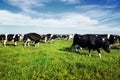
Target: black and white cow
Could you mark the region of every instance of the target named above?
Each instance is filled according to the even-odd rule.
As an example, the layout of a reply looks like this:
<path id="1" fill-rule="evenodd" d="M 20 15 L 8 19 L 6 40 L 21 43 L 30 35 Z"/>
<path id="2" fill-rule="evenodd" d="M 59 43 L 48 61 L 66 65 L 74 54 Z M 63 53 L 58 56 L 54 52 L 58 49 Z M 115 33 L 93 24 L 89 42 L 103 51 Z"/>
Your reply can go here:
<path id="1" fill-rule="evenodd" d="M 62 37 L 62 39 L 67 40 L 73 39 L 74 35 L 72 34 L 63 34 Z"/>
<path id="2" fill-rule="evenodd" d="M 0 41 L 3 41 L 3 44 L 5 44 L 6 36 L 5 34 L 0 34 Z M 5 46 L 7 46 L 5 45 Z"/>
<path id="3" fill-rule="evenodd" d="M 27 46 L 25 45 L 30 46 L 30 41 L 33 41 L 35 45 L 35 47 L 40 45 L 39 44 L 39 43 L 42 38 L 41 35 L 40 35 L 36 33 L 27 33 L 29 34 L 25 34 L 23 38 L 24 44 L 24 46 Z"/>
<path id="4" fill-rule="evenodd" d="M 51 44 L 55 39 L 61 39 L 62 37 L 62 35 L 58 34 L 46 34 L 46 42 L 50 41 Z"/>
<path id="5" fill-rule="evenodd" d="M 20 40 L 20 36 L 22 35 L 18 34 L 7 34 L 9 35 L 5 34 L 2 34 L 1 36 L 0 34 L 1 38 L 2 42 L 3 40 L 3 45 L 6 46 L 6 43 L 9 41 L 13 41 L 15 46 L 17 46 L 17 42 Z"/>
<path id="6" fill-rule="evenodd" d="M 72 47 L 72 50 L 74 46 L 77 45 L 80 47 L 84 48 L 88 48 L 89 50 L 89 56 L 91 56 L 90 51 L 93 50 L 97 50 L 98 53 L 101 58 L 101 56 L 100 49 L 98 48 L 103 48 L 106 52 L 110 53 L 109 45 L 109 41 L 105 38 L 102 38 L 98 36 L 94 35 L 90 34 L 92 35 L 88 34 L 84 35 L 75 34 L 73 39 L 73 43 L 71 47 Z"/>

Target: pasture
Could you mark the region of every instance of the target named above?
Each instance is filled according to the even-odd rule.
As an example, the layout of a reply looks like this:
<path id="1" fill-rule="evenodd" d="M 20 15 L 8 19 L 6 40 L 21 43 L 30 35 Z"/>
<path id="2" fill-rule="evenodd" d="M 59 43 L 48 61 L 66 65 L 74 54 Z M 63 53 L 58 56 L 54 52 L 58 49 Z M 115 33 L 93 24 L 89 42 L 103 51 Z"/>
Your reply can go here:
<path id="1" fill-rule="evenodd" d="M 80 51 L 82 52 L 80 53 L 71 52 L 70 47 L 72 43 L 72 40 L 56 40 L 52 43 L 40 43 L 39 47 L 35 48 L 34 46 L 26 47 L 23 46 L 23 42 L 19 42 L 17 47 L 16 45 L 16 47 L 11 44 L 13 44 L 12 42 L 8 42 L 6 47 L 3 46 L 1 42 L 0 45 L 0 80 L 119 80 L 120 78 L 120 50 L 119 48 L 111 49 L 111 54 L 107 53 L 101 49 L 101 50 L 102 57 L 100 58 L 99 59 L 97 51 L 91 51 L 92 56 L 90 58 L 88 55 L 88 50 L 84 49 Z"/>

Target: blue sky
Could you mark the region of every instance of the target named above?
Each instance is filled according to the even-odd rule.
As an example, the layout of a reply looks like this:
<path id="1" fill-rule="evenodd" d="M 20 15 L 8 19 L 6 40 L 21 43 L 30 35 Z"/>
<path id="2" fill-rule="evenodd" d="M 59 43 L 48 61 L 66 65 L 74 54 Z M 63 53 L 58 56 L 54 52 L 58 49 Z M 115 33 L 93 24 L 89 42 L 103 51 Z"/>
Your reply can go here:
<path id="1" fill-rule="evenodd" d="M 49 33 L 62 34 L 66 34 L 71 33 L 69 34 L 80 33 L 87 33 L 108 34 L 120 34 L 120 1 L 118 0 L 0 0 L 0 33 L 25 33 L 34 32 L 44 34 Z"/>

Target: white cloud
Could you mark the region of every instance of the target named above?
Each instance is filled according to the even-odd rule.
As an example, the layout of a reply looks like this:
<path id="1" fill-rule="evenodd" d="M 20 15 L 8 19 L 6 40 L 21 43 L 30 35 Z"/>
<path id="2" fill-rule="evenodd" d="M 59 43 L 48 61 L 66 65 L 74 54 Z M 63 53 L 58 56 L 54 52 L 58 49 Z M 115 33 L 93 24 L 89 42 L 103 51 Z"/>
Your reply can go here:
<path id="1" fill-rule="evenodd" d="M 81 1 L 79 0 L 59 0 L 66 3 L 68 4 L 77 3 L 78 3 Z"/>
<path id="2" fill-rule="evenodd" d="M 42 18 L 41 17 L 39 18 L 32 18 L 32 17 L 20 14 L 17 14 L 13 13 L 3 10 L 1 11 L 0 12 L 0 23 L 3 25 L 34 25 L 41 26 L 56 27 L 79 27 L 84 26 L 93 25 L 97 24 L 97 21 L 95 20 L 93 20 L 88 17 L 86 17 L 76 13 L 70 13 L 56 14 L 51 16 L 50 18 L 44 18 L 44 14 Z M 57 16 L 60 18 L 55 18 L 53 17 Z M 46 17 L 47 14 L 45 14 L 45 17 Z M 49 13 L 48 16 L 50 15 Z"/>
<path id="3" fill-rule="evenodd" d="M 43 14 L 43 15 L 42 19 L 41 17 L 36 18 L 32 18 L 32 17 L 21 14 L 12 13 L 8 11 L 4 10 L 0 10 L 0 23 L 1 27 L 3 25 L 7 25 L 11 27 L 12 26 L 22 26 L 30 28 L 28 27 L 30 26 L 37 27 L 37 28 L 36 32 L 40 27 L 41 30 L 41 27 L 45 29 L 45 30 L 48 29 L 52 29 L 51 33 L 52 32 L 61 31 L 60 29 L 64 29 L 62 30 L 65 34 L 65 30 L 66 32 L 73 31 L 70 33 L 74 32 L 72 33 L 97 33 L 101 32 L 102 34 L 102 32 L 106 33 L 111 32 L 120 32 L 120 28 L 113 27 L 113 28 L 110 27 L 105 25 L 99 24 L 100 23 L 96 20 L 89 18 L 91 17 L 84 16 L 80 14 L 76 13 L 66 13 L 56 14 L 52 14 L 50 18 L 47 18 L 46 15 L 50 16 L 50 14 Z M 60 18 L 58 18 L 54 17 L 56 16 Z M 44 18 L 45 15 L 46 18 Z M 52 31 L 55 30 L 57 31 Z M 67 31 L 68 30 L 70 31 Z"/>
<path id="4" fill-rule="evenodd" d="M 53 0 L 3 0 L 6 2 L 11 5 L 15 6 L 21 9 L 22 11 L 27 12 L 36 12 L 32 10 L 32 8 L 41 7 L 45 6 L 44 2 L 45 3 L 52 1 Z"/>
<path id="5" fill-rule="evenodd" d="M 109 6 L 111 5 L 107 6 L 93 5 L 84 5 L 82 6 L 76 6 L 76 8 L 82 11 L 81 14 L 82 12 L 84 16 L 87 16 L 93 18 L 91 19 L 95 19 L 99 21 L 106 21 L 114 19 L 118 17 L 119 19 L 119 13 L 120 15 L 119 11 L 118 13 L 114 13 L 110 10 L 107 8 L 114 8 L 118 6 L 111 6 L 113 5 Z"/>
<path id="6" fill-rule="evenodd" d="M 101 5 L 103 6 L 99 5 L 93 4 L 91 5 L 82 5 L 74 7 L 77 9 L 85 10 L 83 11 L 90 10 L 99 10 L 112 9 L 116 8 L 118 5 Z"/>

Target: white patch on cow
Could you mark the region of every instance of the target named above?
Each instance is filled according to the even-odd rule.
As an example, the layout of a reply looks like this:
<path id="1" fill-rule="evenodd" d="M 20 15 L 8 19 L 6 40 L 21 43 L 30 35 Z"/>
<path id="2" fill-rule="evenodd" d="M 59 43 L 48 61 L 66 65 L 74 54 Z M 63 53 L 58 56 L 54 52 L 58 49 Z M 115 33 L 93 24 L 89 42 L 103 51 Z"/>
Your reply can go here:
<path id="1" fill-rule="evenodd" d="M 13 38 L 15 38 L 16 35 L 14 34 Z"/>
<path id="2" fill-rule="evenodd" d="M 14 42 L 14 39 L 16 35 L 14 33 L 13 39 L 12 37 L 12 42 Z"/>
<path id="3" fill-rule="evenodd" d="M 53 36 L 53 35 L 52 33 L 50 36 L 50 40 Z"/>
<path id="4" fill-rule="evenodd" d="M 105 38 L 102 38 L 103 43 L 105 40 Z"/>
<path id="5" fill-rule="evenodd" d="M 30 39 L 28 37 L 27 42 L 30 42 Z"/>
<path id="6" fill-rule="evenodd" d="M 101 53 L 98 54 L 101 59 Z"/>
<path id="7" fill-rule="evenodd" d="M 97 33 L 95 36 L 98 37 Z"/>
<path id="8" fill-rule="evenodd" d="M 20 41 L 23 39 L 24 35 L 25 34 L 21 34 L 20 37 Z"/>
<path id="9" fill-rule="evenodd" d="M 107 37 L 108 40 L 110 38 L 110 34 L 108 34 Z"/>
<path id="10" fill-rule="evenodd" d="M 113 38 L 116 39 L 116 37 Z"/>

